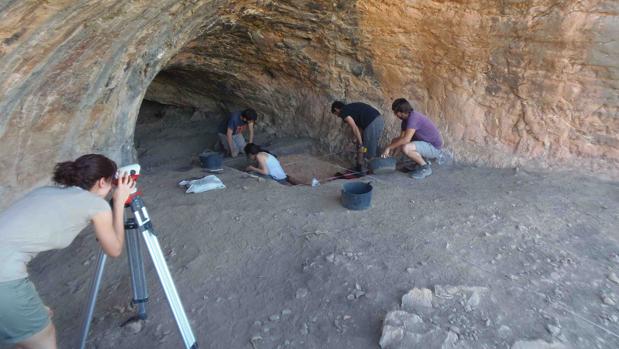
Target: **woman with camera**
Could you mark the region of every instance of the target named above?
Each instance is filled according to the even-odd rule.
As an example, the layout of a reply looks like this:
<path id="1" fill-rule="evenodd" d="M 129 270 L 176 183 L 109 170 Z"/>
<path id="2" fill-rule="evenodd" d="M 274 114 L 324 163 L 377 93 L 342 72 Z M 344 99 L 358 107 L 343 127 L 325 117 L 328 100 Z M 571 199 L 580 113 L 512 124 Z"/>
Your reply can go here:
<path id="1" fill-rule="evenodd" d="M 106 254 L 116 258 L 121 254 L 124 241 L 124 204 L 136 183 L 126 174 L 122 174 L 112 195 L 113 201 L 112 208 L 105 199 L 112 189 L 112 183 L 117 171 L 116 163 L 104 156 L 97 154 L 89 154 L 80 157 L 76 160 L 56 164 L 53 175 L 53 181 L 58 185 L 42 187 L 35 189 L 14 203 L 0 214 L 0 342 L 13 343 L 19 348 L 33 349 L 56 348 L 55 328 L 50 318 L 51 311 L 43 303 L 33 285 L 28 278 L 27 263 L 40 252 L 68 247 L 81 230 L 92 222 L 97 240 Z"/>

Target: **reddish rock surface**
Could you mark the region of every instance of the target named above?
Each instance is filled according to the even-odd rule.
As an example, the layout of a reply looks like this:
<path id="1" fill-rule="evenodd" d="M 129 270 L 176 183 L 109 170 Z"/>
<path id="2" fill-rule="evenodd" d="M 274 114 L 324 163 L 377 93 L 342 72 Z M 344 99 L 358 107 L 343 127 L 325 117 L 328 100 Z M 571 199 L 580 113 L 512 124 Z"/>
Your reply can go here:
<path id="1" fill-rule="evenodd" d="M 133 131 L 142 97 L 165 103 L 196 106 L 205 109 L 253 105 L 266 123 L 290 133 L 320 138 L 328 150 L 339 150 L 344 141 L 339 124 L 329 113 L 328 106 L 334 98 L 367 101 L 385 112 L 389 135 L 397 133 L 397 122 L 388 110 L 393 97 L 408 97 L 417 109 L 435 120 L 457 160 L 494 166 L 578 168 L 602 177 L 619 177 L 619 41 L 619 5 L 613 0 L 564 1 L 541 0 L 524 2 L 446 1 L 407 2 L 394 0 L 342 1 L 221 1 L 81 2 L 65 0 L 48 3 L 33 1 L 8 1 L 0 7 L 0 207 L 30 187 L 46 182 L 54 163 L 89 151 L 103 152 L 123 163 L 133 158 Z"/>

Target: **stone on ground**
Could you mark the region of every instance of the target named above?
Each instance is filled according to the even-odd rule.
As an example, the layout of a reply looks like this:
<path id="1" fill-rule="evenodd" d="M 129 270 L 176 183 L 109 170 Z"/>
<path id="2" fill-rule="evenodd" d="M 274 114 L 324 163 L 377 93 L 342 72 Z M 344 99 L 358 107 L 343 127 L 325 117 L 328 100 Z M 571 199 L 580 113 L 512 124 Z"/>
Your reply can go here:
<path id="1" fill-rule="evenodd" d="M 433 295 L 431 290 L 424 288 L 422 289 L 414 288 L 402 297 L 402 309 L 408 311 L 413 311 L 420 308 L 431 308 L 432 306 Z"/>
<path id="2" fill-rule="evenodd" d="M 566 349 L 571 348 L 561 343 L 556 342 L 550 343 L 537 339 L 539 340 L 527 341 L 517 341 L 512 345 L 511 349 Z"/>

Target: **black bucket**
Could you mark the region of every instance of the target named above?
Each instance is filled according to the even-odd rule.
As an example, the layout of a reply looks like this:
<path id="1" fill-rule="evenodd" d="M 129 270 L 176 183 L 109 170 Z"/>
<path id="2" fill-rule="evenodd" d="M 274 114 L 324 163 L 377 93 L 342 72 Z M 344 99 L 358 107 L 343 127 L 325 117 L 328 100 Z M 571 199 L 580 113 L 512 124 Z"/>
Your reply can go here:
<path id="1" fill-rule="evenodd" d="M 210 172 L 219 172 L 223 171 L 223 159 L 221 155 L 213 152 L 205 153 L 199 155 L 200 162 L 203 169 L 204 168 Z"/>
<path id="2" fill-rule="evenodd" d="M 363 210 L 369 208 L 371 204 L 372 192 L 372 187 L 370 183 L 356 182 L 350 183 L 345 183 L 341 191 L 341 197 L 343 206 L 350 210 Z"/>
<path id="3" fill-rule="evenodd" d="M 383 174 L 395 172 L 396 168 L 396 158 L 391 157 L 389 158 L 375 158 L 370 161 L 369 166 L 372 171 L 372 173 L 377 174 Z"/>

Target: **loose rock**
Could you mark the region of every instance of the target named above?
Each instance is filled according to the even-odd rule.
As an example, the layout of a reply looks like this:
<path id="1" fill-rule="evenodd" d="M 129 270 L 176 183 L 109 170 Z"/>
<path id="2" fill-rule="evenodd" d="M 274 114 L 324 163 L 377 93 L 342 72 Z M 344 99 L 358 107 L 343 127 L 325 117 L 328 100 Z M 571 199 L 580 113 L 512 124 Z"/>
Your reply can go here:
<path id="1" fill-rule="evenodd" d="M 298 299 L 306 297 L 308 293 L 308 290 L 305 288 L 301 288 L 297 289 L 295 297 Z"/>
<path id="2" fill-rule="evenodd" d="M 469 311 L 476 308 L 480 303 L 480 297 L 479 293 L 475 292 L 473 292 L 473 293 L 466 303 L 466 310 Z"/>
<path id="3" fill-rule="evenodd" d="M 533 341 L 517 341 L 512 345 L 511 349 L 567 349 L 568 347 L 561 343 L 549 343 L 542 340 L 535 340 Z"/>
<path id="4" fill-rule="evenodd" d="M 142 320 L 138 320 L 136 321 L 132 321 L 126 324 L 124 327 L 128 332 L 132 334 L 136 334 L 140 332 L 142 330 L 143 326 L 143 322 Z"/>
<path id="5" fill-rule="evenodd" d="M 603 303 L 607 305 L 614 306 L 616 304 L 615 300 L 608 295 L 602 295 L 601 298 Z"/>
<path id="6" fill-rule="evenodd" d="M 392 348 L 400 348 L 401 341 L 404 339 L 405 331 L 411 331 L 419 324 L 423 323 L 423 321 L 418 315 L 409 313 L 405 311 L 390 311 L 384 319 L 383 329 L 379 344 L 383 349 Z"/>
<path id="7" fill-rule="evenodd" d="M 508 326 L 503 325 L 499 327 L 498 333 L 499 337 L 503 339 L 506 339 L 511 336 L 512 331 L 511 330 Z"/>
<path id="8" fill-rule="evenodd" d="M 548 324 L 546 327 L 547 331 L 553 336 L 555 336 L 555 337 L 559 335 L 561 330 L 560 327 Z"/>
<path id="9" fill-rule="evenodd" d="M 430 308 L 432 307 L 432 302 L 433 296 L 431 290 L 424 288 L 422 289 L 414 288 L 402 297 L 402 309 L 408 311 L 412 311 L 417 308 L 421 307 Z"/>

